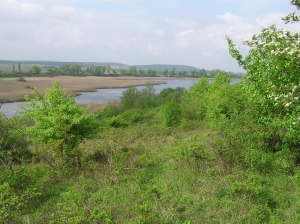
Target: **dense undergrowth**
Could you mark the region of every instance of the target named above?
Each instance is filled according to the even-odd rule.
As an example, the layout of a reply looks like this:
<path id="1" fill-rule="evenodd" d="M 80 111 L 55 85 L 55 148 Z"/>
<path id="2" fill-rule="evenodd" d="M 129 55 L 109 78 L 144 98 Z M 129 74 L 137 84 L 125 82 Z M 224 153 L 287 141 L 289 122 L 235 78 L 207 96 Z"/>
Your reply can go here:
<path id="1" fill-rule="evenodd" d="M 1 115 L 0 120 L 0 223 L 186 223 L 300 223 L 300 108 L 299 49 L 300 33 L 278 30 L 274 26 L 263 28 L 260 34 L 245 42 L 251 49 L 244 59 L 228 36 L 229 52 L 247 72 L 244 80 L 238 84 L 232 85 L 227 74 L 218 73 L 211 84 L 203 77 L 188 90 L 181 88 L 164 90 L 157 95 L 151 85 L 140 91 L 135 88 L 130 88 L 124 92 L 121 100 L 94 114 L 88 115 L 88 108 L 79 109 L 74 100 L 61 91 L 57 83 L 43 95 L 34 90 L 35 98 L 30 100 L 29 104 L 32 108 L 23 108 L 23 116 L 7 119 Z"/>
<path id="2" fill-rule="evenodd" d="M 69 152 L 67 162 L 62 163 L 47 144 L 34 144 L 29 142 L 25 135 L 27 126 L 33 125 L 32 121 L 25 117 L 17 117 L 9 119 L 1 118 L 1 134 L 0 214 L 2 223 L 299 223 L 300 185 L 299 155 L 296 144 L 287 145 L 277 127 L 267 126 L 259 120 L 261 112 L 242 87 L 242 83 L 231 85 L 227 75 L 219 74 L 211 85 L 206 79 L 202 78 L 188 90 L 180 89 L 167 89 L 157 95 L 151 85 L 140 91 L 132 87 L 124 92 L 119 103 L 115 103 L 98 113 L 96 118 L 97 130 L 95 137 L 82 143 Z"/>

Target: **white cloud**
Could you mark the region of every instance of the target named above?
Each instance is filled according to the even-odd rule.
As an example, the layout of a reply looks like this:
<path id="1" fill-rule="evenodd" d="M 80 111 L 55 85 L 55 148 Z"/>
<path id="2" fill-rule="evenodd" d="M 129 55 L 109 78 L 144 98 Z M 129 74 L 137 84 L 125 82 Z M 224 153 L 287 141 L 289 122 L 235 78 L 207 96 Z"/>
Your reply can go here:
<path id="1" fill-rule="evenodd" d="M 28 14 L 44 11 L 44 9 L 41 5 L 37 4 L 27 3 L 21 3 L 20 6 L 23 13 L 28 13 Z"/>
<path id="2" fill-rule="evenodd" d="M 0 0 L 1 7 L 0 10 L 1 14 L 5 16 L 9 15 L 12 16 L 16 16 L 21 14 L 30 15 L 40 12 L 44 11 L 44 9 L 40 4 L 36 4 L 25 2 L 23 3 L 16 0 Z"/>
<path id="3" fill-rule="evenodd" d="M 240 18 L 242 17 L 236 16 L 230 13 L 225 13 L 227 14 L 219 15 L 216 17 L 219 18 L 227 22 L 241 23 L 242 19 Z"/>
<path id="4" fill-rule="evenodd" d="M 156 32 L 157 35 L 160 36 L 165 36 L 166 35 L 164 30 L 162 29 L 158 29 Z"/>
<path id="5" fill-rule="evenodd" d="M 149 53 L 154 54 L 158 54 L 159 52 L 159 48 L 157 46 L 150 44 L 148 44 L 147 47 Z"/>
<path id="6" fill-rule="evenodd" d="M 186 30 L 179 32 L 178 32 L 174 35 L 177 37 L 184 37 L 195 32 L 196 31 L 189 29 L 191 30 Z"/>
<path id="7" fill-rule="evenodd" d="M 56 4 L 53 8 L 54 11 L 60 13 L 67 13 L 67 14 L 75 12 L 75 9 L 71 6 L 57 5 Z"/>
<path id="8" fill-rule="evenodd" d="M 230 3 L 238 4 L 242 5 L 242 8 L 247 9 L 257 9 L 265 7 L 269 5 L 273 5 L 278 3 L 282 1 L 280 0 L 222 0 L 223 2 Z"/>

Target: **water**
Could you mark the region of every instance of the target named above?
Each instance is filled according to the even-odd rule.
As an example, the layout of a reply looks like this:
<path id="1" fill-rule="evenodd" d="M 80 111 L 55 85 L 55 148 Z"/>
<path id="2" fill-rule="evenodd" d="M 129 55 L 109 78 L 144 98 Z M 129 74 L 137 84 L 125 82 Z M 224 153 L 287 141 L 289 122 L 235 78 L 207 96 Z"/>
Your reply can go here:
<path id="1" fill-rule="evenodd" d="M 116 88 L 114 89 L 100 89 L 99 88 L 97 92 L 83 92 L 82 95 L 75 97 L 75 101 L 79 104 L 94 103 L 101 103 L 111 101 L 119 100 L 122 95 L 122 93 L 128 88 Z M 197 79 L 176 79 L 172 80 L 156 80 L 159 81 L 165 81 L 166 83 L 167 84 L 155 85 L 154 86 L 157 94 L 163 90 L 163 89 L 170 88 L 183 87 L 187 89 L 191 86 L 196 82 L 199 80 Z M 16 115 L 19 115 L 15 112 L 21 108 L 17 105 L 24 104 L 26 103 L 15 102 L 17 103 L 4 103 L 0 109 L 0 113 L 2 113 L 8 118 L 9 118 Z M 138 89 L 140 90 L 144 88 L 144 86 L 139 86 Z M 238 80 L 233 80 L 233 84 L 234 83 L 238 82 Z M 151 81 L 157 81 L 155 80 L 148 80 Z"/>
<path id="2" fill-rule="evenodd" d="M 128 88 L 117 88 L 115 89 L 100 89 L 99 88 L 97 92 L 83 92 L 82 95 L 76 97 L 75 99 L 78 104 L 93 103 L 100 103 L 104 102 L 111 101 L 119 100 L 122 95 L 122 93 Z M 178 79 L 174 80 L 148 80 L 151 81 L 162 81 L 166 82 L 166 84 L 156 85 L 154 85 L 154 89 L 156 90 L 156 94 L 167 88 L 171 88 L 175 89 L 177 87 L 183 87 L 187 89 L 196 82 L 199 81 L 196 79 Z M 137 89 L 140 90 L 146 87 L 142 86 L 138 86 Z"/>

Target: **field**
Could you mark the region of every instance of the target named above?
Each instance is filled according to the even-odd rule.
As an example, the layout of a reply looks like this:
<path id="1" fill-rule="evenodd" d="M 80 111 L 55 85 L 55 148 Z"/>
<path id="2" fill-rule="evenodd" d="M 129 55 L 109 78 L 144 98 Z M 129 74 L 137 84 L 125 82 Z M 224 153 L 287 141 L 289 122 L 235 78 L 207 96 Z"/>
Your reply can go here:
<path id="1" fill-rule="evenodd" d="M 31 89 L 36 88 L 40 93 L 44 93 L 47 88 L 51 88 L 53 81 L 58 81 L 61 89 L 70 94 L 78 95 L 82 92 L 88 92 L 97 91 L 97 89 L 114 88 L 120 88 L 136 86 L 144 85 L 148 82 L 150 78 L 124 77 L 96 77 L 92 76 L 86 77 L 59 76 L 57 77 L 26 77 L 24 82 L 17 81 L 17 78 L 6 78 L 1 80 L 0 85 L 0 102 L 24 101 L 24 94 L 31 94 Z M 158 81 L 156 80 L 161 79 L 157 77 L 153 79 L 157 81 L 151 83 L 156 84 L 163 84 L 163 81 Z"/>

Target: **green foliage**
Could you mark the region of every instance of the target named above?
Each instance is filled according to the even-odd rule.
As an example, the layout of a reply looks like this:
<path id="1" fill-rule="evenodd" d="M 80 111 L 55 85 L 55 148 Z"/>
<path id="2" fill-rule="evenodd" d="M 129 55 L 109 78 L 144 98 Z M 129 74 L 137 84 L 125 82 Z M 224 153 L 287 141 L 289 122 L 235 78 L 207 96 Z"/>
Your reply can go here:
<path id="1" fill-rule="evenodd" d="M 173 100 L 166 102 L 163 106 L 163 108 L 164 122 L 166 126 L 173 126 L 180 123 L 182 114 L 182 110 L 180 106 L 175 100 Z"/>
<path id="2" fill-rule="evenodd" d="M 24 212 L 24 207 L 28 204 L 30 200 L 40 195 L 41 194 L 37 193 L 35 189 L 26 189 L 20 192 L 16 192 L 8 183 L 3 183 L 5 184 L 0 185 L 0 222 L 4 222 L 4 223 L 12 221 Z"/>
<path id="3" fill-rule="evenodd" d="M 245 77 L 246 81 L 243 86 L 245 90 L 252 99 L 253 105 L 260 114 L 259 122 L 265 127 L 265 130 L 261 129 L 261 138 L 264 139 L 265 143 L 272 142 L 277 149 L 283 148 L 283 145 L 298 150 L 300 133 L 299 122 L 300 113 L 299 112 L 299 86 L 300 80 L 299 75 L 300 69 L 298 56 L 300 52 L 298 41 L 300 34 L 284 30 L 277 30 L 275 26 L 267 28 L 263 28 L 260 34 L 252 36 L 252 40 L 243 42 L 252 48 L 244 60 L 231 40 L 227 38 L 231 55 L 238 60 L 239 64 L 248 72 Z M 274 146 L 269 148 L 273 151 Z"/>
<path id="4" fill-rule="evenodd" d="M 5 119 L 1 113 L 0 115 L 0 129 L 1 133 L 0 142 L 0 160 L 1 164 L 6 165 L 15 162 L 21 163 L 21 160 L 30 159 L 31 154 L 28 150 L 28 143 L 26 140 L 25 132 L 24 128 L 28 125 L 28 120 L 18 117 L 14 117 L 10 119 Z"/>
<path id="5" fill-rule="evenodd" d="M 183 103 L 182 101 L 183 107 L 183 116 L 191 120 L 199 119 L 203 119 L 205 116 L 207 107 L 206 104 L 206 96 L 210 87 L 207 78 L 201 77 L 195 84 L 191 86 L 189 90 L 183 97 Z"/>
<path id="6" fill-rule="evenodd" d="M 95 115 L 88 114 L 88 108 L 83 109 L 79 108 L 75 101 L 72 97 L 67 96 L 64 92 L 60 90 L 57 82 L 53 82 L 53 89 L 47 89 L 44 97 L 35 89 L 32 91 L 36 98 L 30 99 L 27 95 L 24 99 L 29 100 L 28 106 L 23 106 L 22 114 L 34 120 L 34 124 L 26 129 L 26 131 L 29 140 L 35 143 L 42 143 L 52 148 L 53 152 L 58 154 L 60 156 L 65 156 L 82 142 L 84 139 L 92 137 L 95 130 Z"/>
<path id="7" fill-rule="evenodd" d="M 122 97 L 120 99 L 123 110 L 130 109 L 128 108 L 133 108 L 135 104 L 140 97 L 140 93 L 138 89 L 136 87 L 132 87 L 123 92 Z"/>
<path id="8" fill-rule="evenodd" d="M 35 65 L 28 71 L 30 72 L 28 72 L 30 76 L 40 76 L 41 72 L 41 68 Z"/>
<path id="9" fill-rule="evenodd" d="M 154 97 L 155 99 L 156 93 L 155 95 L 155 90 L 151 84 L 147 84 L 145 88 L 143 88 L 140 92 L 136 87 L 132 87 L 123 92 L 121 99 L 120 97 L 121 107 L 123 111 L 124 111 L 131 108 L 141 108 L 139 109 L 151 108 L 155 106 Z"/>
<path id="10" fill-rule="evenodd" d="M 165 89 L 158 94 L 155 98 L 155 105 L 161 105 L 168 101 L 174 100 L 179 103 L 180 101 L 181 103 L 181 97 L 186 93 L 186 89 L 178 87 L 179 88 L 174 89 L 170 88 Z"/>
<path id="11" fill-rule="evenodd" d="M 300 20 L 300 16 L 295 14 L 295 12 L 291 12 L 286 15 L 282 17 L 282 20 L 286 21 L 286 23 L 293 22 L 299 22 Z M 299 11 L 300 5 L 300 1 L 298 0 L 291 0 L 291 4 L 296 6 Z"/>
<path id="12" fill-rule="evenodd" d="M 95 207 L 90 210 L 85 204 L 85 193 L 84 191 L 86 187 L 87 181 L 80 176 L 78 183 L 68 188 L 61 192 L 58 199 L 55 204 L 56 210 L 55 216 L 52 216 L 48 223 L 59 223 L 62 221 L 69 223 L 104 223 L 109 224 L 113 223 L 111 220 L 111 215 L 106 211 L 101 211 L 99 208 Z"/>

